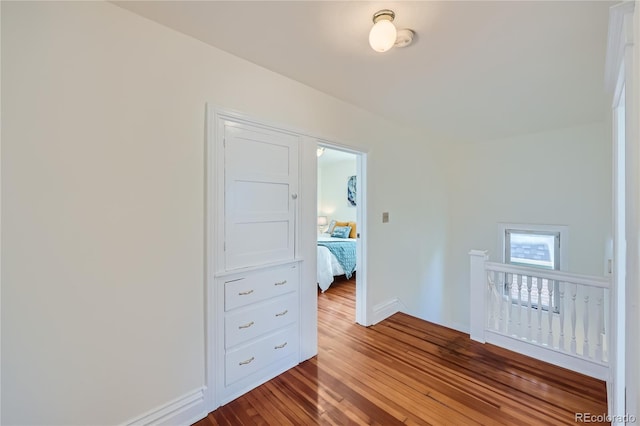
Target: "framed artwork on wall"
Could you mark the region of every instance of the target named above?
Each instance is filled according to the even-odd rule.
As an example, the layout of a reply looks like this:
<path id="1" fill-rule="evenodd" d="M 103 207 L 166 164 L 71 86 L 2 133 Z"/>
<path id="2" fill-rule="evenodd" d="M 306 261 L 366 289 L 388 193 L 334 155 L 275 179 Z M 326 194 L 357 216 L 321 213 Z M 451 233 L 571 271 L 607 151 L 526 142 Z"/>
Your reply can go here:
<path id="1" fill-rule="evenodd" d="M 347 199 L 350 206 L 356 206 L 356 176 L 354 175 L 355 176 L 351 176 L 348 178 L 347 187 Z"/>

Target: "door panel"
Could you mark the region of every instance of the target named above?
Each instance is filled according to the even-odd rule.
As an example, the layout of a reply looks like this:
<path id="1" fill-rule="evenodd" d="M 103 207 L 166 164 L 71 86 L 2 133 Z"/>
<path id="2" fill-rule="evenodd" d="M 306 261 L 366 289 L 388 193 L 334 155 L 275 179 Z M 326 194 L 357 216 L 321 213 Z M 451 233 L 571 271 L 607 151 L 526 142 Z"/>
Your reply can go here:
<path id="1" fill-rule="evenodd" d="M 273 214 L 288 214 L 290 200 L 289 187 L 287 184 L 237 181 L 236 188 L 238 194 L 235 198 L 236 206 L 236 210 L 247 215 Z"/>
<path id="2" fill-rule="evenodd" d="M 227 270 L 274 262 L 294 259 L 295 214 L 298 184 L 298 137 L 285 133 L 232 122 L 225 122 L 224 131 L 225 155 L 225 266 Z"/>

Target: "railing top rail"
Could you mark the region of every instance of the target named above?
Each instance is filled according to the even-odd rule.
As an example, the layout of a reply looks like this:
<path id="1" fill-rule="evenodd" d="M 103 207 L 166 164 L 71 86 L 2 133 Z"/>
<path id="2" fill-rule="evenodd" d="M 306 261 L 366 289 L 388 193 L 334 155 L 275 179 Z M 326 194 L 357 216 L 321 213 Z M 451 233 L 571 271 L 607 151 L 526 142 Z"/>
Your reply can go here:
<path id="1" fill-rule="evenodd" d="M 492 271 L 517 274 L 522 275 L 577 284 L 602 288 L 611 288 L 611 281 L 609 278 L 575 274 L 562 271 L 541 269 L 500 263 L 496 262 L 485 262 L 485 270 Z"/>

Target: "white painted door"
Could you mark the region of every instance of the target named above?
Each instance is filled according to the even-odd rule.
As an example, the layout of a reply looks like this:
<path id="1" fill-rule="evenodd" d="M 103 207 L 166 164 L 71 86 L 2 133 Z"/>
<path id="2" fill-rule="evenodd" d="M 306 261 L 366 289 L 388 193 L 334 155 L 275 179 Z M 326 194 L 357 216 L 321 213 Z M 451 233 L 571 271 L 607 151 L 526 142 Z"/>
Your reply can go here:
<path id="1" fill-rule="evenodd" d="M 295 259 L 295 224 L 298 184 L 298 137 L 287 133 L 230 121 L 224 121 L 225 215 L 225 242 L 224 253 L 226 270 Z"/>

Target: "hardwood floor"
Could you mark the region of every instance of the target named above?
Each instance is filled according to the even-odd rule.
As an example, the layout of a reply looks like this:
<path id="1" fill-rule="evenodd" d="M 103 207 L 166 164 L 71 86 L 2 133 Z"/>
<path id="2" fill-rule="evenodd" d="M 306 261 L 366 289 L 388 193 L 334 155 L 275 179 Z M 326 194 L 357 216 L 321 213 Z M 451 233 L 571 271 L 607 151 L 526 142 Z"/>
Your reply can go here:
<path id="1" fill-rule="evenodd" d="M 393 425 L 399 424 L 422 425 L 546 425 L 575 424 L 575 413 L 606 414 L 606 390 L 603 382 L 489 345 L 471 341 L 467 335 L 399 313 L 367 329 L 354 323 L 354 304 L 355 282 L 343 280 L 333 284 L 327 292 L 318 294 L 319 346 L 318 355 L 213 412 L 196 426 L 265 424 L 269 425 L 354 424 Z"/>

